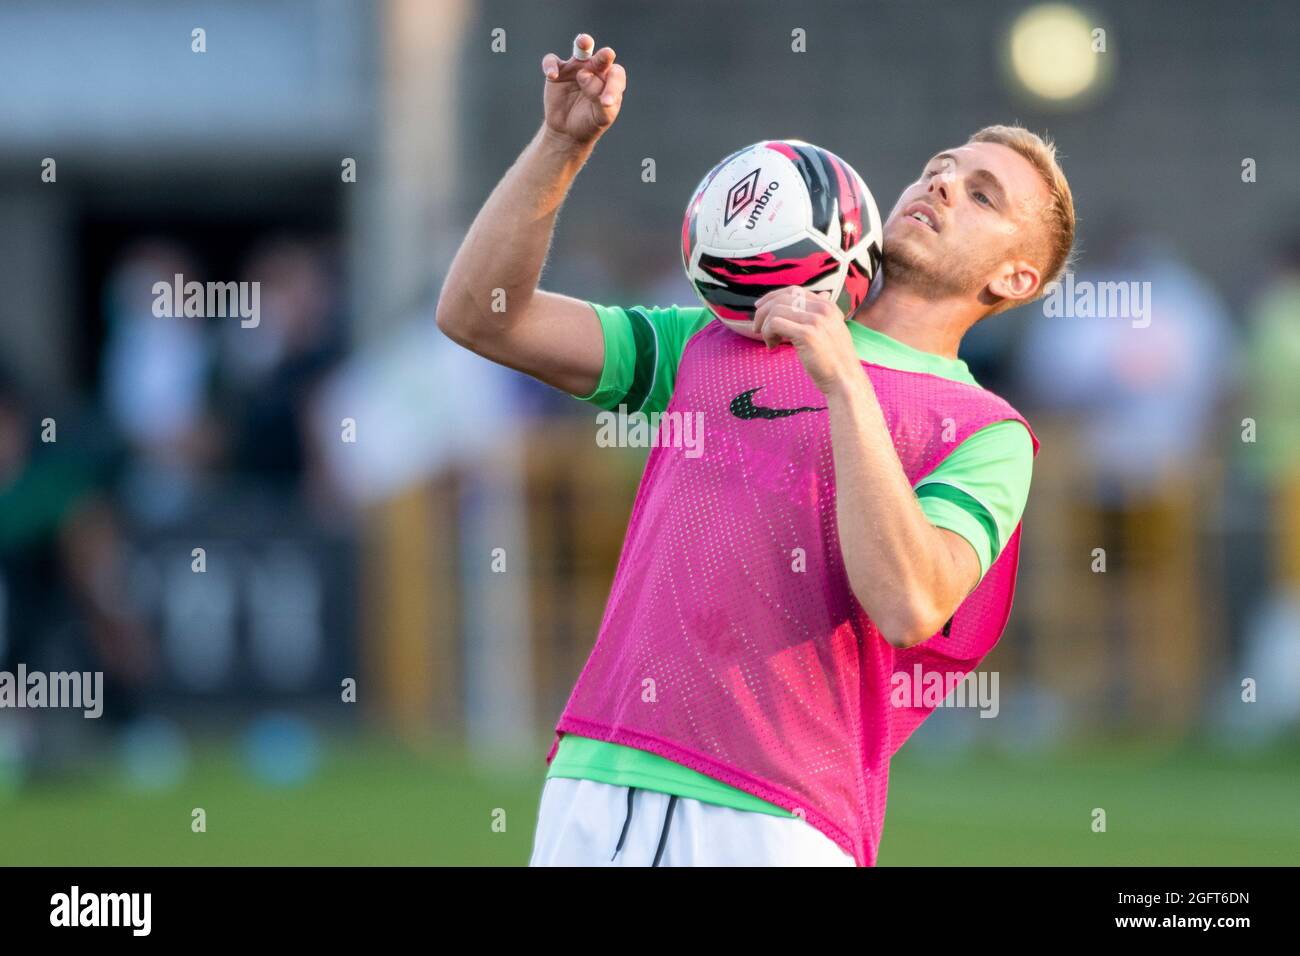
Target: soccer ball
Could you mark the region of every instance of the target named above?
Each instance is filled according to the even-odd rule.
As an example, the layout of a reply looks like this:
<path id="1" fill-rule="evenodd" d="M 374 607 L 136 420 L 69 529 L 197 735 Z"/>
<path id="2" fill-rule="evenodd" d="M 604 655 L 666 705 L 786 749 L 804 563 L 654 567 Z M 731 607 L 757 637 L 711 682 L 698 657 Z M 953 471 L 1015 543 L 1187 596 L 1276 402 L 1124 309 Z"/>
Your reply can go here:
<path id="1" fill-rule="evenodd" d="M 841 158 L 821 148 L 795 139 L 758 142 L 730 155 L 705 176 L 686 209 L 682 229 L 682 256 L 689 281 L 710 311 L 730 328 L 749 337 L 755 301 L 770 290 L 796 285 L 831 298 L 848 320 L 865 300 L 881 260 L 882 225 L 874 199 L 861 177 Z"/>

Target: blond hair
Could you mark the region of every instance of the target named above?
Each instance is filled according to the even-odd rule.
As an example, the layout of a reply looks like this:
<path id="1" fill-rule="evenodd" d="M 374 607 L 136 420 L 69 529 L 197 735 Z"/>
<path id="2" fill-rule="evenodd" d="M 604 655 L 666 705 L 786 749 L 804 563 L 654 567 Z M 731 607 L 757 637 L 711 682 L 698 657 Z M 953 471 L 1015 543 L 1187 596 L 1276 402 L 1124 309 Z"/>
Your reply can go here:
<path id="1" fill-rule="evenodd" d="M 1046 254 L 1042 267 L 1042 282 L 1035 298 L 1044 295 L 1048 284 L 1059 279 L 1068 267 L 1074 241 L 1076 221 L 1071 189 L 1056 156 L 1056 147 L 1052 141 L 1020 126 L 992 125 L 979 130 L 970 137 L 967 143 L 994 143 L 1010 148 L 1027 160 L 1039 174 L 1049 191 L 1050 200 L 1044 216 L 1048 228 Z M 991 311 L 998 312 L 1023 303 L 1007 301 Z"/>

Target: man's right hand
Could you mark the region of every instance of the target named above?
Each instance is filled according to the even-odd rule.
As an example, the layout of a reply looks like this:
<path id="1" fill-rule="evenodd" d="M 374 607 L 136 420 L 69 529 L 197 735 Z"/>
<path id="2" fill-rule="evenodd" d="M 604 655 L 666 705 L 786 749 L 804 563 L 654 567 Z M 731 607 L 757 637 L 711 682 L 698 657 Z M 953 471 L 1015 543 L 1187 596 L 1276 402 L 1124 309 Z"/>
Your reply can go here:
<path id="1" fill-rule="evenodd" d="M 619 114 L 626 78 L 623 68 L 614 64 L 615 52 L 607 46 L 584 59 L 575 56 L 563 61 L 553 53 L 543 58 L 545 122 L 480 209 L 445 278 L 436 311 L 437 326 L 452 340 L 486 358 L 580 397 L 596 391 L 604 368 L 604 333 L 597 312 L 584 300 L 542 290 L 537 287 L 560 206 L 593 145 Z M 594 48 L 594 38 L 580 33 L 573 44 L 589 55 Z"/>
<path id="2" fill-rule="evenodd" d="M 575 55 L 564 61 L 554 53 L 549 53 L 542 59 L 542 69 L 546 79 L 544 93 L 544 111 L 545 123 L 549 133 L 565 138 L 577 146 L 590 146 L 613 123 L 619 112 L 626 83 L 626 74 L 623 66 L 614 64 L 615 52 L 609 47 L 604 47 L 585 60 Z M 575 48 L 590 54 L 594 47 L 594 40 L 589 34 L 578 34 L 574 42 Z"/>

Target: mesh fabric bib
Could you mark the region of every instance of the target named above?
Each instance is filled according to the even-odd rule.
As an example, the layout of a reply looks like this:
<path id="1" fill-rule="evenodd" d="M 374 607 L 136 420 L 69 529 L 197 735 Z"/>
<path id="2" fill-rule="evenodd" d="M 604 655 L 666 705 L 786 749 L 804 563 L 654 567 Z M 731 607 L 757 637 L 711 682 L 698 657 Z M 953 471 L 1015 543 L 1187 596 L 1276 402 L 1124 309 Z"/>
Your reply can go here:
<path id="1" fill-rule="evenodd" d="M 683 352 L 669 413 L 703 414 L 703 454 L 691 458 L 682 447 L 656 447 L 648 458 L 596 644 L 557 725 L 557 734 L 570 732 L 659 754 L 801 815 L 865 865 L 874 865 L 885 809 L 890 758 L 933 708 L 891 705 L 891 674 L 942 674 L 945 687 L 974 668 L 998 640 L 1010 611 L 1019 551 L 1019 525 L 983 579 L 956 611 L 948 633 L 899 651 L 884 641 L 850 590 L 839 547 L 830 429 L 824 400 L 788 344 L 772 351 L 713 322 L 694 337 Z M 864 362 L 906 475 L 914 485 L 972 433 L 999 420 L 1025 420 L 1006 402 L 984 389 L 928 374 L 898 371 Z"/>

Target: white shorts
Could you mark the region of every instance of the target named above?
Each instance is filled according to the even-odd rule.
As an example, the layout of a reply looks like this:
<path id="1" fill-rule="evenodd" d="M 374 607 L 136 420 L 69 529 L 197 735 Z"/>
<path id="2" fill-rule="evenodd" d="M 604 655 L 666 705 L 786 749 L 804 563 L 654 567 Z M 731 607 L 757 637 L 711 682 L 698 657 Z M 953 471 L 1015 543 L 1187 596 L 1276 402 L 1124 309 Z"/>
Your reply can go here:
<path id="1" fill-rule="evenodd" d="M 553 777 L 545 780 L 530 866 L 854 866 L 854 860 L 833 841 L 801 819 L 739 810 L 649 790 L 611 785 L 588 780 Z"/>

